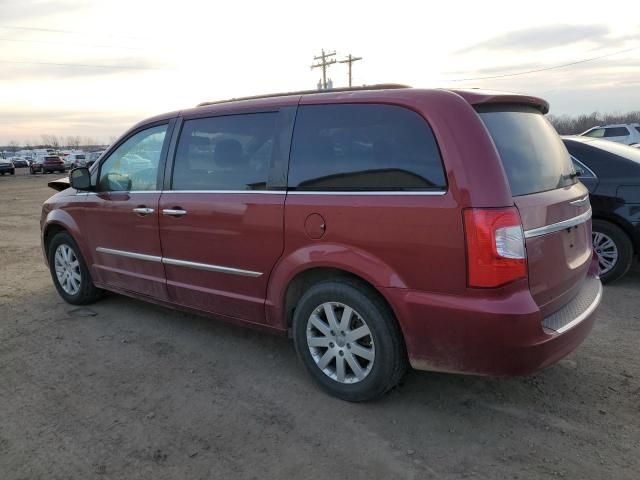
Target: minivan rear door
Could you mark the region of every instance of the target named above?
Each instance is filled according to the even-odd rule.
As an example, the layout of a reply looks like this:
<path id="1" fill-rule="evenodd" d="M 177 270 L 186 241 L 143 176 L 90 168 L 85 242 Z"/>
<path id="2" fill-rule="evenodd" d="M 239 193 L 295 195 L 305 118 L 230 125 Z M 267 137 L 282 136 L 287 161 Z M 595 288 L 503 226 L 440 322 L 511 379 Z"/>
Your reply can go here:
<path id="1" fill-rule="evenodd" d="M 544 315 L 552 314 L 573 298 L 581 286 L 589 267 L 592 256 L 591 227 L 591 210 L 587 188 L 579 182 L 569 155 L 562 141 L 546 118 L 536 109 L 524 106 L 478 106 L 478 113 L 491 135 L 502 161 L 510 186 L 514 202 L 520 213 L 525 235 L 531 293 Z"/>

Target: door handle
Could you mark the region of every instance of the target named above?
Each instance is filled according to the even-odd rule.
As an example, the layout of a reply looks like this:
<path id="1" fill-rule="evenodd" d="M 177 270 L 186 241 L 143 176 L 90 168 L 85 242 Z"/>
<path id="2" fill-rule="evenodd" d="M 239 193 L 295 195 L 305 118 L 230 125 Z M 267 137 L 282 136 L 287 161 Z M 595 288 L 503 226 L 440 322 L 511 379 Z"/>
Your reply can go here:
<path id="1" fill-rule="evenodd" d="M 154 212 L 154 209 L 152 208 L 142 207 L 138 207 L 133 209 L 133 212 L 140 215 L 145 215 L 150 214 Z"/>
<path id="2" fill-rule="evenodd" d="M 187 211 L 182 209 L 178 207 L 171 209 L 163 209 L 162 212 L 165 215 L 177 217 L 179 217 L 187 214 Z"/>

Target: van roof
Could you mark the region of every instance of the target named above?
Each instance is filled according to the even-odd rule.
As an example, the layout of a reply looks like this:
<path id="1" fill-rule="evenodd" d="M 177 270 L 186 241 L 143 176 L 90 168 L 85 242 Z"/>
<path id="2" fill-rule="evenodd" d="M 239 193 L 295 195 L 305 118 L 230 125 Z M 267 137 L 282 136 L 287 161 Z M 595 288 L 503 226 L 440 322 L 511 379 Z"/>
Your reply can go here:
<path id="1" fill-rule="evenodd" d="M 447 101 L 444 97 L 451 96 L 462 99 L 472 106 L 484 104 L 508 104 L 529 105 L 544 114 L 549 112 L 549 104 L 541 98 L 515 93 L 475 89 L 421 89 L 399 84 L 380 84 L 368 86 L 322 90 L 311 90 L 270 94 L 201 103 L 195 107 L 160 114 L 146 119 L 131 127 L 124 135 L 140 127 L 180 116 L 200 116 L 210 114 L 219 114 L 257 108 L 269 108 L 310 104 L 359 102 L 413 104 L 417 98 L 429 102 Z"/>
<path id="2" fill-rule="evenodd" d="M 323 95 L 329 98 L 333 95 L 337 94 L 391 90 L 406 90 L 418 93 L 428 91 L 428 89 L 413 88 L 405 84 L 388 83 L 364 86 L 339 88 L 324 90 L 308 90 L 277 93 L 235 98 L 225 100 L 201 102 L 197 107 L 204 107 L 208 106 L 265 99 L 273 99 L 281 97 Z M 459 95 L 472 105 L 491 103 L 513 103 L 530 105 L 545 114 L 549 112 L 549 104 L 544 100 L 540 98 L 516 93 L 476 89 L 430 89 L 434 90 L 445 90 Z"/>

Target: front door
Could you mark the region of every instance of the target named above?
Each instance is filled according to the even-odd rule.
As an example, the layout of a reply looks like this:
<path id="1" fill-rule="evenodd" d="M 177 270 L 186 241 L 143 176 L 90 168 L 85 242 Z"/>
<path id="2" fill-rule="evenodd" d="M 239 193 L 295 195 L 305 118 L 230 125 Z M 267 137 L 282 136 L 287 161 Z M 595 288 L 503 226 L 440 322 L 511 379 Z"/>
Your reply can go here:
<path id="1" fill-rule="evenodd" d="M 107 157 L 102 161 L 99 169 L 96 192 L 88 195 L 86 222 L 82 229 L 88 232 L 89 242 L 93 257 L 92 274 L 98 283 L 159 299 L 167 299 L 167 295 L 158 228 L 159 176 L 168 138 L 168 124 L 162 124 L 139 131 L 128 138 Z"/>
<path id="2" fill-rule="evenodd" d="M 162 192 L 159 205 L 161 242 L 169 296 L 176 303 L 196 309 L 258 323 L 264 322 L 264 305 L 269 274 L 283 251 L 283 218 L 285 191 L 267 190 L 270 167 L 275 150 L 278 112 L 262 112 L 190 119 L 184 121 L 176 149 L 170 188 Z"/>

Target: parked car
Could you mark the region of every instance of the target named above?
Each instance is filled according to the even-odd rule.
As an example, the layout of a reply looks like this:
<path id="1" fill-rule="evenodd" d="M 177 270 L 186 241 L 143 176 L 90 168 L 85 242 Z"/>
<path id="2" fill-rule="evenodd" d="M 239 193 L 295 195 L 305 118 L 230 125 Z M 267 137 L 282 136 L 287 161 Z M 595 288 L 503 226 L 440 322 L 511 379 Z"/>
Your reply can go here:
<path id="1" fill-rule="evenodd" d="M 635 256 L 640 252 L 640 150 L 616 143 L 603 140 L 575 136 L 562 139 L 571 155 L 580 179 L 589 190 L 593 214 L 593 237 L 594 247 L 599 259 L 601 278 L 605 283 L 622 277 L 629 269 Z"/>
<path id="2" fill-rule="evenodd" d="M 16 168 L 23 168 L 28 166 L 28 164 L 27 160 L 21 157 L 11 157 L 9 160 L 13 163 Z"/>
<path id="3" fill-rule="evenodd" d="M 86 155 L 83 153 L 71 153 L 67 156 L 67 160 L 69 163 L 69 168 L 74 168 L 82 166 L 86 166 Z"/>
<path id="4" fill-rule="evenodd" d="M 15 175 L 15 167 L 11 160 L 3 158 L 0 158 L 0 175 L 4 176 L 7 173 L 12 174 L 10 175 Z"/>
<path id="5" fill-rule="evenodd" d="M 612 141 L 629 145 L 631 144 L 640 143 L 640 123 L 633 123 L 629 124 L 615 124 L 593 127 L 579 135 L 594 138 L 601 138 Z"/>
<path id="6" fill-rule="evenodd" d="M 86 167 L 89 167 L 98 160 L 104 151 L 102 149 L 101 151 L 89 152 L 91 153 L 86 154 Z"/>
<path id="7" fill-rule="evenodd" d="M 37 157 L 30 167 L 30 173 L 33 174 L 40 172 L 44 174 L 48 173 L 57 172 L 65 173 L 66 167 L 64 161 L 59 158 L 61 157 L 54 155 L 49 155 L 42 157 Z"/>
<path id="8" fill-rule="evenodd" d="M 67 180 L 49 183 L 61 191 L 44 203 L 41 218 L 43 250 L 58 294 L 71 305 L 95 302 L 103 289 L 284 334 L 290 331 L 300 359 L 314 380 L 326 391 L 345 400 L 362 401 L 380 396 L 399 382 L 408 361 L 416 369 L 473 374 L 528 374 L 551 364 L 575 349 L 590 332 L 602 292 L 591 240 L 591 212 L 587 188 L 577 180 L 567 149 L 544 116 L 549 104 L 535 97 L 479 91 L 426 90 L 385 86 L 276 96 L 202 104 L 196 108 L 160 115 L 136 125 L 108 149 L 92 169 L 76 168 Z M 121 159 L 134 154 L 148 161 L 143 169 L 125 170 Z"/>

